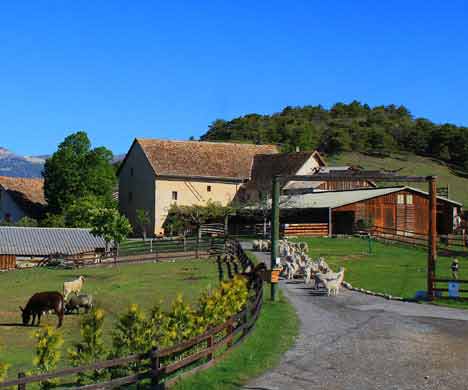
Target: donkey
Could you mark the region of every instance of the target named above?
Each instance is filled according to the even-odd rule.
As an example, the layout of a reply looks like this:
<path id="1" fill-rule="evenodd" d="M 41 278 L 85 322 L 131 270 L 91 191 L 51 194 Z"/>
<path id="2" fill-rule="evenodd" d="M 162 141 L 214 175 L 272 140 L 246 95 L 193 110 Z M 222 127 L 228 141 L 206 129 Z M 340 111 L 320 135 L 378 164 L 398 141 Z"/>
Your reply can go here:
<path id="1" fill-rule="evenodd" d="M 22 319 L 23 325 L 28 325 L 32 315 L 32 321 L 31 325 L 34 325 L 37 316 L 38 320 L 36 325 L 40 325 L 40 320 L 43 313 L 50 311 L 48 310 L 54 311 L 58 318 L 58 323 L 57 328 L 61 327 L 62 325 L 64 314 L 64 300 L 63 295 L 59 292 L 41 292 L 33 295 L 28 301 L 24 309 L 20 305 L 20 309 L 22 313 Z"/>

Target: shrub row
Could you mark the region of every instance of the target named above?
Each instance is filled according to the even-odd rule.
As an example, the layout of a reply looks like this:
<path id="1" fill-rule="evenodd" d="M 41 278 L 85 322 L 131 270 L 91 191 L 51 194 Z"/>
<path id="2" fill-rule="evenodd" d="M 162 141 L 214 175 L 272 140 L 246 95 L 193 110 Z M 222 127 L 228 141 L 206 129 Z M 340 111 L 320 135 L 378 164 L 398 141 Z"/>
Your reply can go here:
<path id="1" fill-rule="evenodd" d="M 202 334 L 211 328 L 221 324 L 240 311 L 246 306 L 249 293 L 246 278 L 236 275 L 231 281 L 222 281 L 217 288 L 205 290 L 193 306 L 186 302 L 180 294 L 175 298 L 169 310 L 165 311 L 160 302 L 154 305 L 149 312 L 144 312 L 137 304 L 133 304 L 119 316 L 112 333 L 112 345 L 108 346 L 104 341 L 103 327 L 106 313 L 98 307 L 83 316 L 80 325 L 81 341 L 73 345 L 68 351 L 68 359 L 72 366 L 88 365 L 99 361 L 147 352 L 152 348 L 162 348 L 172 346 Z M 29 374 L 50 372 L 55 369 L 60 359 L 63 340 L 61 333 L 52 327 L 46 326 L 34 332 L 36 340 L 36 349 L 33 364 L 34 368 Z M 139 371 L 143 363 L 134 363 L 128 367 L 97 370 L 78 374 L 77 379 L 78 384 L 94 383 L 100 380 L 119 377 L 131 371 Z M 0 382 L 6 376 L 8 365 L 0 363 Z M 53 380 L 41 383 L 42 390 L 55 386 Z"/>

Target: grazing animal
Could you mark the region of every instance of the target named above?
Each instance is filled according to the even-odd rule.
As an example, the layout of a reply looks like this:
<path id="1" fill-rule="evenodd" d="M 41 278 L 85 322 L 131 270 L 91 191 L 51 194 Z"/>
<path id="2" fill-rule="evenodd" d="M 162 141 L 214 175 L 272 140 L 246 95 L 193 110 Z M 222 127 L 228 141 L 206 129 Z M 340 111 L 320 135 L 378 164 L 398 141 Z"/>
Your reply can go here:
<path id="1" fill-rule="evenodd" d="M 63 295 L 59 292 L 41 292 L 33 295 L 28 301 L 24 309 L 20 305 L 20 309 L 22 313 L 22 319 L 23 325 L 28 325 L 32 316 L 32 321 L 31 325 L 35 324 L 36 316 L 38 320 L 36 325 L 40 325 L 40 320 L 43 313 L 52 310 L 57 316 L 59 321 L 57 327 L 61 327 L 63 321 L 64 311 L 64 300 Z"/>
<path id="2" fill-rule="evenodd" d="M 342 267 L 339 272 L 335 274 L 335 277 L 331 278 L 325 278 L 321 279 L 322 282 L 327 290 L 327 294 L 328 296 L 333 295 L 335 296 L 339 294 L 339 290 L 342 283 L 344 279 L 344 268 Z"/>
<path id="3" fill-rule="evenodd" d="M 81 276 L 76 279 L 72 281 L 64 282 L 63 285 L 63 295 L 65 300 L 66 300 L 69 294 L 73 292 L 78 295 L 80 292 L 83 286 L 84 282 L 84 278 L 85 277 Z"/>
<path id="4" fill-rule="evenodd" d="M 92 310 L 93 304 L 93 299 L 92 295 L 84 294 L 78 294 L 80 295 L 73 294 L 68 301 L 65 306 L 65 310 L 67 314 L 76 311 L 79 315 L 79 310 L 80 308 L 84 308 L 86 313 L 88 313 L 91 308 Z"/>

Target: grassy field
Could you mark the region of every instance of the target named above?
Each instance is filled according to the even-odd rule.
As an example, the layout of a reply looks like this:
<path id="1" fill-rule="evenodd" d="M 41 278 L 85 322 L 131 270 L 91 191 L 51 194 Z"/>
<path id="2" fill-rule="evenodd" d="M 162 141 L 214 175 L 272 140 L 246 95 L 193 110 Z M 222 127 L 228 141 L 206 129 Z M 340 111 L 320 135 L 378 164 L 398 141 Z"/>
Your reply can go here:
<path id="1" fill-rule="evenodd" d="M 188 300 L 197 300 L 201 290 L 210 285 L 218 285 L 217 267 L 214 261 L 179 261 L 175 263 L 152 263 L 114 266 L 76 270 L 63 270 L 37 269 L 0 273 L 0 282 L 2 298 L 0 302 L 0 342 L 4 347 L 0 360 L 6 360 L 13 365 L 8 377 L 14 377 L 17 371 L 31 368 L 34 342 L 31 336 L 35 328 L 21 326 L 19 305 L 24 306 L 30 296 L 35 292 L 61 290 L 63 281 L 71 280 L 82 274 L 85 278 L 84 292 L 92 294 L 98 306 L 102 307 L 107 313 L 106 324 L 106 334 L 110 335 L 111 328 L 116 316 L 133 303 L 139 303 L 145 310 L 161 300 L 167 304 L 181 291 Z M 75 341 L 79 339 L 79 315 L 67 315 L 62 329 L 65 340 L 64 351 Z M 55 325 L 58 319 L 54 314 L 43 317 L 42 323 Z M 62 359 L 61 366 L 69 364 L 66 359 Z"/>
<path id="2" fill-rule="evenodd" d="M 232 351 L 214 367 L 187 378 L 177 384 L 174 389 L 178 390 L 199 389 L 225 390 L 238 389 L 250 379 L 277 365 L 281 357 L 293 344 L 299 328 L 299 320 L 291 304 L 287 302 L 281 293 L 278 301 L 273 303 L 269 299 L 269 286 L 266 286 L 264 292 L 265 299 L 261 314 L 253 331 L 241 345 Z"/>
<path id="3" fill-rule="evenodd" d="M 296 241 L 306 241 L 309 245 L 309 253 L 312 258 L 323 256 L 331 267 L 336 270 L 341 266 L 346 267 L 345 280 L 355 286 L 379 292 L 407 298 L 413 298 L 417 290 L 426 290 L 426 276 L 427 254 L 426 250 L 398 245 L 389 245 L 374 241 L 371 242 L 371 253 L 369 253 L 368 239 L 352 238 L 303 238 Z M 452 258 L 439 257 L 437 263 L 437 277 L 444 278 L 451 278 L 450 266 Z M 461 260 L 459 278 L 468 280 L 468 261 Z"/>
<path id="4" fill-rule="evenodd" d="M 374 157 L 352 152 L 348 152 L 335 156 L 327 158 L 327 162 L 331 165 L 359 165 L 367 169 L 376 170 L 384 169 L 389 170 L 401 169 L 397 174 L 406 175 L 419 175 L 423 176 L 432 175 L 436 175 L 438 178 L 437 186 L 443 186 L 450 185 L 450 198 L 468 206 L 468 178 L 457 175 L 446 165 L 432 159 L 411 154 L 394 154 L 390 157 L 386 158 L 382 158 Z M 407 183 L 411 186 L 420 188 L 427 192 L 427 186 L 423 183 Z M 391 183 L 385 183 L 385 187 L 391 185 Z"/>

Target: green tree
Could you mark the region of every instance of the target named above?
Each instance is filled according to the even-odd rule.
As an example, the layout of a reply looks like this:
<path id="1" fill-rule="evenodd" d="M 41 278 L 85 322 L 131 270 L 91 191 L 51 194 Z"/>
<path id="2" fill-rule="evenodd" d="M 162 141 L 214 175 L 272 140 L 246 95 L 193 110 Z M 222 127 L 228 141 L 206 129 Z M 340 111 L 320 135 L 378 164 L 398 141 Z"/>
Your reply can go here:
<path id="1" fill-rule="evenodd" d="M 21 227 L 37 227 L 38 225 L 38 221 L 35 219 L 25 216 L 21 218 L 15 225 Z"/>
<path id="2" fill-rule="evenodd" d="M 64 215 L 64 219 L 66 227 L 83 228 L 92 228 L 92 220 L 95 213 L 97 209 L 105 207 L 105 203 L 102 198 L 95 195 L 88 194 L 80 198 L 73 201 L 66 209 Z"/>
<path id="3" fill-rule="evenodd" d="M 44 178 L 44 190 L 50 212 L 57 214 L 64 212 L 75 200 L 87 195 L 94 195 L 110 201 L 116 180 L 114 169 L 111 163 L 112 153 L 102 146 L 91 150 L 91 142 L 85 132 L 81 131 L 69 136 L 60 144 L 57 151 L 46 161 L 43 174 Z"/>
<path id="4" fill-rule="evenodd" d="M 137 209 L 136 211 L 137 223 L 139 228 L 142 235 L 143 241 L 146 241 L 147 236 L 147 232 L 148 226 L 150 222 L 150 216 L 148 211 L 144 209 Z"/>
<path id="5" fill-rule="evenodd" d="M 40 221 L 40 226 L 43 227 L 65 227 L 65 220 L 64 215 L 61 214 L 47 213 L 44 218 Z"/>
<path id="6" fill-rule="evenodd" d="M 103 209 L 98 209 L 93 213 L 92 222 L 92 226 L 91 232 L 93 235 L 102 237 L 106 243 L 106 251 L 108 250 L 111 242 L 118 248 L 119 244 L 132 232 L 132 228 L 127 218 L 123 216 L 115 209 L 101 208 Z"/>

